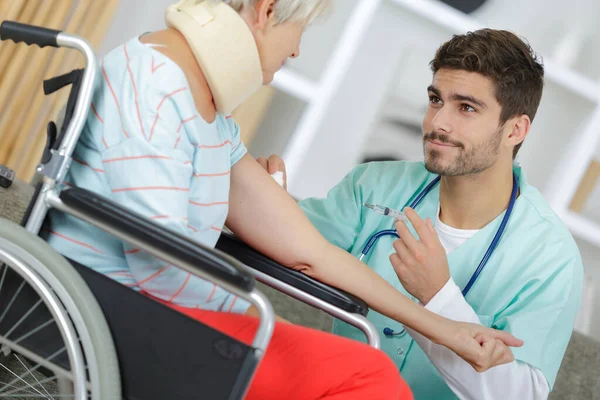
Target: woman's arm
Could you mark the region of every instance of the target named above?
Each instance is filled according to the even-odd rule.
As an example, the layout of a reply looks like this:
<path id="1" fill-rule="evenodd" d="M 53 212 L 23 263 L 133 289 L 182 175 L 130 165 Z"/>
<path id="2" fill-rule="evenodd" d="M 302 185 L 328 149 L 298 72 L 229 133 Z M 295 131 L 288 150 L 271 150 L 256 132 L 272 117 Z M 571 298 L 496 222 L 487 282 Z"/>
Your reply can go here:
<path id="1" fill-rule="evenodd" d="M 481 371 L 513 360 L 512 352 L 504 345 L 519 346 L 523 343 L 505 332 L 494 330 L 471 324 L 453 322 L 426 310 L 409 299 L 373 271 L 348 253 L 326 241 L 305 216 L 295 202 L 261 167 L 248 153 L 232 168 L 231 177 L 230 208 L 227 225 L 238 237 L 259 251 L 288 267 L 296 269 L 327 284 L 340 288 L 361 298 L 373 309 L 419 332 L 434 342 L 449 347 L 477 369 Z"/>

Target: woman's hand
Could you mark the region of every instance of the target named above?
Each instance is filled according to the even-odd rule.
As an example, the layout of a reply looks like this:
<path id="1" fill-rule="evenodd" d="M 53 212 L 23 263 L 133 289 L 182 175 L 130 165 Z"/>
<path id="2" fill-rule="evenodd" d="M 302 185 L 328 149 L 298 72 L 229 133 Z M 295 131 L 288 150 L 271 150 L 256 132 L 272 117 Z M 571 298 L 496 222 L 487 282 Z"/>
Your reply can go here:
<path id="1" fill-rule="evenodd" d="M 284 161 L 280 157 L 276 155 L 271 155 L 268 159 L 264 157 L 260 157 L 255 160 L 271 175 L 280 172 L 283 176 L 283 182 L 282 186 L 287 192 L 287 175 Z"/>
<path id="2" fill-rule="evenodd" d="M 447 331 L 452 333 L 446 336 L 440 343 L 454 352 L 462 358 L 474 368 L 477 372 L 483 372 L 493 367 L 514 361 L 514 356 L 511 351 L 510 347 L 522 347 L 523 341 L 514 337 L 510 333 L 499 330 L 484 327 L 484 326 L 471 323 L 455 322 L 450 322 L 455 325 L 452 329 Z"/>

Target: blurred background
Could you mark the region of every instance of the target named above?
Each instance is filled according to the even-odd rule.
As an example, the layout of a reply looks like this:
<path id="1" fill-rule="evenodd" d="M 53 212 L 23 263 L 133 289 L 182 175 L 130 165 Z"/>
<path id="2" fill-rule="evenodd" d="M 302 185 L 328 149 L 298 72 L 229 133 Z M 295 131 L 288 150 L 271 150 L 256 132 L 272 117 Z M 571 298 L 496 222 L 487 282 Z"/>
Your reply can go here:
<path id="1" fill-rule="evenodd" d="M 432 79 L 428 64 L 438 46 L 453 34 L 484 27 L 509 29 L 524 37 L 543 58 L 546 69 L 546 85 L 540 109 L 518 158 L 530 182 L 538 188 L 567 225 L 576 239 L 582 254 L 586 273 L 584 299 L 577 322 L 576 330 L 600 339 L 600 55 L 600 32 L 595 23 L 600 16 L 600 2 L 596 0 L 572 0 L 568 2 L 551 2 L 540 0 L 335 0 L 333 10 L 308 30 L 301 47 L 301 57 L 289 61 L 270 86 L 264 88 L 234 112 L 252 156 L 282 155 L 287 165 L 290 192 L 294 197 L 322 196 L 356 165 L 369 160 L 390 159 L 422 160 L 421 125 L 427 102 L 426 88 Z M 15 169 L 21 179 L 30 180 L 45 143 L 45 127 L 65 102 L 67 92 L 43 96 L 42 80 L 69 71 L 83 61 L 66 52 L 0 42 L 0 163 Z M 136 35 L 164 27 L 164 8 L 173 0 L 0 0 L 0 20 L 9 19 L 63 30 L 86 37 L 97 51 L 98 58 Z"/>

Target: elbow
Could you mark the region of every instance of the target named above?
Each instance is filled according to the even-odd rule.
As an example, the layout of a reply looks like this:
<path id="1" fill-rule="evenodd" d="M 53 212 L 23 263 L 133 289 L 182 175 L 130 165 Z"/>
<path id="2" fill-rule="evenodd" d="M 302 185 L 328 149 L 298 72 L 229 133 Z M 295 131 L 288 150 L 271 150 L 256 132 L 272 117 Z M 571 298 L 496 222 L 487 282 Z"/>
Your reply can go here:
<path id="1" fill-rule="evenodd" d="M 332 261 L 335 261 L 335 252 L 336 248 L 325 241 L 322 246 L 321 243 L 314 244 L 306 247 L 312 250 L 301 255 L 301 252 L 295 252 L 283 265 L 319 281 L 326 283 Z"/>
<path id="2" fill-rule="evenodd" d="M 312 278 L 319 280 L 318 274 L 317 272 L 317 268 L 312 264 L 301 262 L 299 263 L 293 263 L 286 266 L 289 268 L 302 273 Z"/>

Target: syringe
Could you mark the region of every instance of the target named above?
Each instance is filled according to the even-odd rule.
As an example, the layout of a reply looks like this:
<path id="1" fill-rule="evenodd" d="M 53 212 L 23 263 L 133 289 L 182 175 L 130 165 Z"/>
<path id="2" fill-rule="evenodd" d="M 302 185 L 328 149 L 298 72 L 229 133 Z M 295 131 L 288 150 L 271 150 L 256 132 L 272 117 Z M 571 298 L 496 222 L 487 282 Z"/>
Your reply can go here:
<path id="1" fill-rule="evenodd" d="M 368 208 L 377 213 L 382 215 L 389 216 L 395 219 L 405 221 L 407 220 L 404 213 L 400 211 L 395 210 L 388 207 L 383 206 L 374 204 L 367 204 L 363 203 L 363 206 Z"/>

